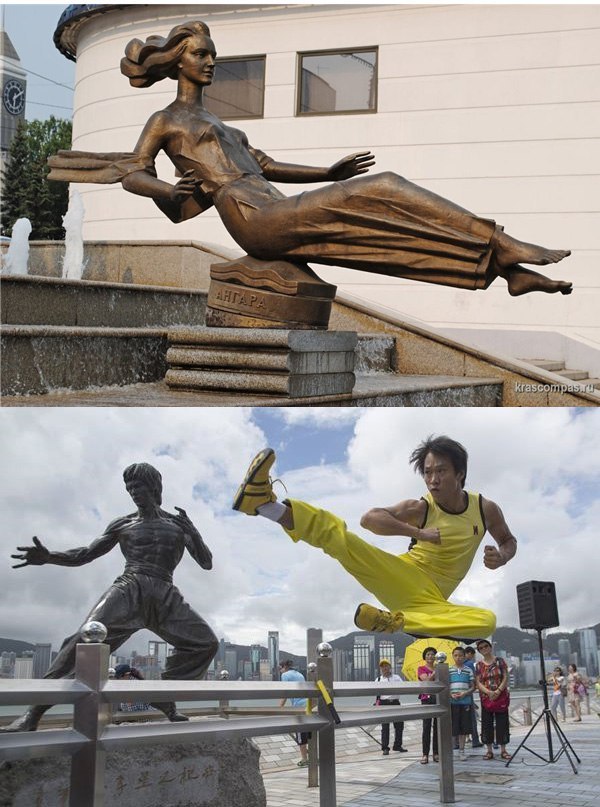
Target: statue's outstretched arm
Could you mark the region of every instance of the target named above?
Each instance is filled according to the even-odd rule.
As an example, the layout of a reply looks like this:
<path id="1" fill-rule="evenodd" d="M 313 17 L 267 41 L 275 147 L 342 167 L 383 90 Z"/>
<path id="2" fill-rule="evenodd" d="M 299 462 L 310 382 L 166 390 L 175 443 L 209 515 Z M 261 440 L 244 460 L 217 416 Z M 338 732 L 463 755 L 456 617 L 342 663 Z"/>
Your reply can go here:
<path id="1" fill-rule="evenodd" d="M 305 183 L 323 181 L 341 181 L 365 173 L 375 164 L 375 160 L 370 151 L 351 154 L 343 158 L 330 167 L 314 167 L 278 162 L 264 155 L 259 161 L 266 179 L 270 181 L 282 182 Z"/>
<path id="2" fill-rule="evenodd" d="M 199 532 L 182 508 L 175 507 L 178 514 L 174 518 L 175 522 L 184 530 L 186 548 L 195 561 L 204 569 L 209 570 L 212 568 L 212 554 L 204 542 Z"/>
<path id="3" fill-rule="evenodd" d="M 33 537 L 34 546 L 17 547 L 19 554 L 14 554 L 10 557 L 23 562 L 13 565 L 13 568 L 19 568 L 30 565 L 38 565 L 51 564 L 65 566 L 79 566 L 90 562 L 110 551 L 118 541 L 119 530 L 125 519 L 120 518 L 112 522 L 107 528 L 104 534 L 87 546 L 61 552 L 50 552 L 37 537 Z"/>

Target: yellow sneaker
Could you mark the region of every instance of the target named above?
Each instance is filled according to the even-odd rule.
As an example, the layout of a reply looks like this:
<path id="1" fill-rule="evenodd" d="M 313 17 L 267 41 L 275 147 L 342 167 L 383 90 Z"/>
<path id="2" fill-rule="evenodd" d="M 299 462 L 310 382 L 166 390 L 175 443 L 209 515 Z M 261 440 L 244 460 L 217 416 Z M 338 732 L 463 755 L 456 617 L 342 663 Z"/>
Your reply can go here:
<path id="1" fill-rule="evenodd" d="M 370 632 L 376 632 L 393 633 L 402 630 L 404 623 L 404 617 L 401 611 L 391 612 L 378 609 L 369 604 L 361 603 L 358 607 L 355 614 L 354 621 L 355 625 L 362 630 Z"/>
<path id="2" fill-rule="evenodd" d="M 275 460 L 275 452 L 270 448 L 266 448 L 257 454 L 251 462 L 243 482 L 238 489 L 233 502 L 232 509 L 254 516 L 258 515 L 257 508 L 265 503 L 276 501 L 276 497 L 273 491 L 269 471 Z"/>

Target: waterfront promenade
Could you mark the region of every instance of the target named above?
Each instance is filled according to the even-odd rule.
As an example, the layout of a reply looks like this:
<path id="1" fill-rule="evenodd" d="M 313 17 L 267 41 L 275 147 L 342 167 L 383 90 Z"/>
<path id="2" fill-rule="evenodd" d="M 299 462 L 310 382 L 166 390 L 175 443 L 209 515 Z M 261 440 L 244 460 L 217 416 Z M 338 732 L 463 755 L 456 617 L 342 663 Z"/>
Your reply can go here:
<path id="1" fill-rule="evenodd" d="M 455 779 L 456 807 L 556 807 L 597 807 L 600 790 L 600 720 L 597 714 L 584 715 L 581 723 L 566 722 L 560 725 L 581 761 L 575 775 L 564 753 L 555 763 L 546 763 L 523 748 L 508 768 L 502 760 L 483 761 L 481 749 L 467 749 L 468 761 L 455 761 Z M 346 758 L 337 764 L 337 807 L 430 807 L 439 803 L 438 766 L 431 762 L 427 765 L 420 765 L 420 744 L 418 735 L 414 729 L 407 738 L 408 754 L 392 754 L 385 758 L 373 743 L 373 751 L 366 751 L 350 761 Z M 319 807 L 319 788 L 307 788 L 307 771 L 296 769 L 263 772 L 268 807 Z M 526 744 L 547 758 L 547 743 L 545 731 L 540 723 Z M 509 750 L 515 750 L 528 729 L 521 726 L 512 729 Z M 560 747 L 553 731 L 552 739 L 555 752 Z"/>

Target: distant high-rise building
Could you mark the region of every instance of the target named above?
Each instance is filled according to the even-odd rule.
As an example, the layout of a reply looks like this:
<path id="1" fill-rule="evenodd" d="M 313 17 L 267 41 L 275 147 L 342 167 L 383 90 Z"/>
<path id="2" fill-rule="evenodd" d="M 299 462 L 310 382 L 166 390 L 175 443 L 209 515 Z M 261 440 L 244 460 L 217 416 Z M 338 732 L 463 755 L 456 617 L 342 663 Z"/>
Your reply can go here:
<path id="1" fill-rule="evenodd" d="M 260 681 L 266 681 L 273 680 L 271 674 L 270 663 L 268 659 L 261 659 L 259 663 L 259 671 Z"/>
<path id="2" fill-rule="evenodd" d="M 148 643 L 148 656 L 152 656 L 156 658 L 156 664 L 161 671 L 165 669 L 168 652 L 168 646 L 165 641 L 149 640 Z"/>
<path id="3" fill-rule="evenodd" d="M 36 643 L 33 658 L 33 678 L 42 678 L 47 671 L 50 665 L 52 649 L 50 644 L 42 644 Z"/>
<path id="4" fill-rule="evenodd" d="M 378 655 L 378 665 L 382 659 L 386 659 L 390 662 L 391 668 L 394 673 L 398 672 L 396 668 L 396 663 L 395 646 L 393 642 L 389 640 L 381 640 L 379 644 Z"/>
<path id="5" fill-rule="evenodd" d="M 280 659 L 279 650 L 279 631 L 268 631 L 268 658 L 271 675 L 271 680 L 279 680 L 279 663 Z"/>
<path id="6" fill-rule="evenodd" d="M 371 658 L 372 654 L 370 646 L 366 643 L 355 640 L 353 648 L 353 681 L 371 681 L 373 677 L 372 672 Z"/>
<path id="7" fill-rule="evenodd" d="M 587 675 L 596 676 L 598 673 L 598 644 L 595 630 L 589 628 L 585 629 L 580 629 L 575 632 L 579 638 L 579 662 L 581 666 L 585 667 Z"/>
<path id="8" fill-rule="evenodd" d="M 237 672 L 238 662 L 237 651 L 234 646 L 230 645 L 231 646 L 226 647 L 224 655 L 224 668 L 228 671 L 231 678 L 233 679 L 237 677 Z"/>
<path id="9" fill-rule="evenodd" d="M 373 680 L 375 676 L 375 634 L 362 634 L 354 637 L 353 662 L 353 680 Z M 361 649 L 356 650 L 357 646 Z"/>
<path id="10" fill-rule="evenodd" d="M 33 678 L 33 656 L 24 656 L 15 658 L 14 673 L 14 679 L 29 679 Z"/>
<path id="11" fill-rule="evenodd" d="M 318 647 L 323 641 L 323 632 L 321 628 L 308 628 L 306 637 L 307 643 L 307 665 L 311 663 L 317 663 L 318 659 Z"/>
<path id="12" fill-rule="evenodd" d="M 558 651 L 560 662 L 563 667 L 567 667 L 570 662 L 571 649 L 571 645 L 569 640 L 563 638 L 558 640 Z"/>
<path id="13" fill-rule="evenodd" d="M 3 651 L 0 656 L 0 678 L 13 678 L 14 674 L 14 669 L 16 654 L 11 651 Z"/>
<path id="14" fill-rule="evenodd" d="M 334 649 L 332 654 L 333 666 L 333 675 L 334 681 L 347 681 L 352 680 L 352 670 L 353 664 L 351 655 L 348 650 L 338 649 Z"/>
<path id="15" fill-rule="evenodd" d="M 251 645 L 250 652 L 250 660 L 251 664 L 252 676 L 253 677 L 259 678 L 260 674 L 260 663 L 262 652 L 262 648 L 260 644 L 256 643 Z"/>

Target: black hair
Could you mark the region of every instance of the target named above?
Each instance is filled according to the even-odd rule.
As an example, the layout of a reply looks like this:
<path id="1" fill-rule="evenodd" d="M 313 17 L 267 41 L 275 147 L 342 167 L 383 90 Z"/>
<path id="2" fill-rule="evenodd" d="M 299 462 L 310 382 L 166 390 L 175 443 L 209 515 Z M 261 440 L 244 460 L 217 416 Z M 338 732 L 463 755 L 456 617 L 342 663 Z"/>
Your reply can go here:
<path id="1" fill-rule="evenodd" d="M 474 654 L 476 652 L 474 648 L 472 646 L 468 646 L 464 648 L 465 654 L 468 652 L 470 652 Z"/>
<path id="2" fill-rule="evenodd" d="M 426 656 L 429 652 L 433 652 L 437 654 L 437 649 L 434 647 L 429 646 L 424 649 L 422 654 L 422 658 L 425 659 Z"/>
<path id="3" fill-rule="evenodd" d="M 409 460 L 409 464 L 413 465 L 414 470 L 422 476 L 424 475 L 425 458 L 430 452 L 445 457 L 450 461 L 455 472 L 463 475 L 462 482 L 463 488 L 466 481 L 467 472 L 468 454 L 465 448 L 458 442 L 444 435 L 436 436 L 430 435 L 411 453 Z"/>

